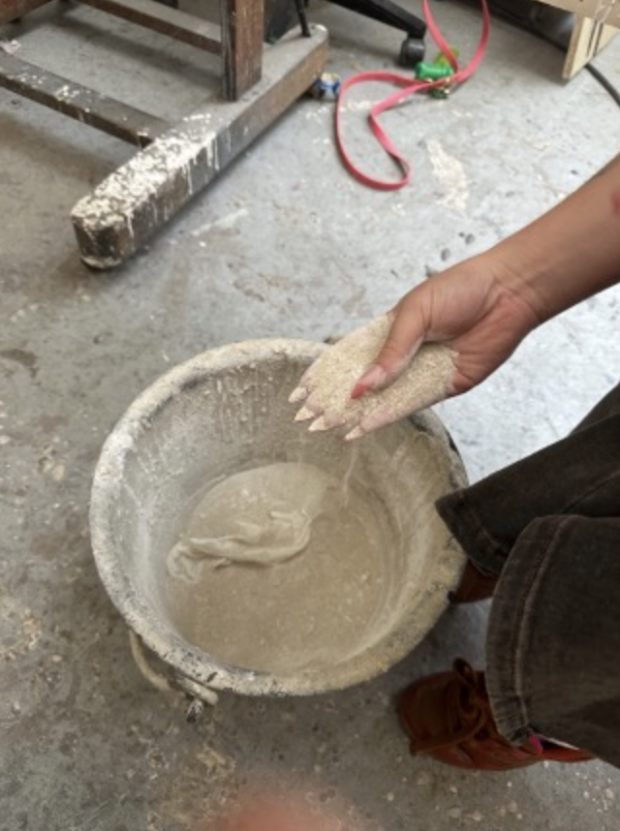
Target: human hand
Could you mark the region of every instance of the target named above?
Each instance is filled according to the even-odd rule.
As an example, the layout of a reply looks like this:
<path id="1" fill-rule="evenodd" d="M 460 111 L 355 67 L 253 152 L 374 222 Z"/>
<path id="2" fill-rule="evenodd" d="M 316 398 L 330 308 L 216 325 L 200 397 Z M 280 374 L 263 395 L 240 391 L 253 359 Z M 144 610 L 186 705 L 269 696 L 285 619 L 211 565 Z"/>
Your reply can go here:
<path id="1" fill-rule="evenodd" d="M 324 353 L 306 372 L 289 400 L 304 403 L 297 416 L 298 420 L 315 419 L 309 430 L 323 430 L 343 425 L 349 428 L 346 439 L 354 439 L 452 395 L 463 393 L 482 381 L 506 360 L 526 334 L 540 322 L 535 311 L 518 289 L 519 281 L 502 262 L 490 252 L 453 267 L 431 278 L 408 293 L 390 314 L 377 319 L 344 338 Z"/>
<path id="2" fill-rule="evenodd" d="M 410 366 L 389 386 L 377 393 L 370 392 L 362 397 L 356 395 L 356 382 L 367 367 L 374 362 L 389 334 L 393 315 L 383 315 L 351 333 L 323 352 L 305 373 L 289 400 L 304 402 L 296 417 L 298 421 L 314 419 L 308 430 L 317 431 L 346 426 L 348 430 L 345 440 L 360 438 L 369 431 L 396 420 L 406 414 L 429 406 L 447 395 L 454 372 L 453 353 L 444 346 L 436 344 L 423 345 L 418 351 Z"/>
<path id="3" fill-rule="evenodd" d="M 518 291 L 518 282 L 502 263 L 487 254 L 461 263 L 431 278 L 405 295 L 396 307 L 389 335 L 374 363 L 359 380 L 358 392 L 381 389 L 394 381 L 408 365 L 422 343 L 436 342 L 446 344 L 455 354 L 455 372 L 452 378 L 452 394 L 459 394 L 467 391 L 485 379 L 509 357 L 525 335 L 539 324 L 540 320 L 534 309 Z"/>

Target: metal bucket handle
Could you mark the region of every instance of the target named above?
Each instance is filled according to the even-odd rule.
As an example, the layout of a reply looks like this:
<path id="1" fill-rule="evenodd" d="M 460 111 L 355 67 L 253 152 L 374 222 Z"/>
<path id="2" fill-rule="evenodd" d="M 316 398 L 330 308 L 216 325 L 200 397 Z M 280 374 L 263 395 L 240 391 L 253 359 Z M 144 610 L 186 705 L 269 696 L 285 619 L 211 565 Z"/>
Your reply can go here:
<path id="1" fill-rule="evenodd" d="M 153 667 L 149 657 L 148 650 L 141 638 L 130 628 L 129 637 L 132 655 L 137 666 L 143 675 L 154 687 L 163 692 L 182 692 L 191 698 L 186 714 L 187 721 L 195 722 L 202 712 L 205 703 L 214 707 L 218 702 L 218 694 L 212 688 L 198 683 L 178 673 L 170 674 L 164 674 Z"/>

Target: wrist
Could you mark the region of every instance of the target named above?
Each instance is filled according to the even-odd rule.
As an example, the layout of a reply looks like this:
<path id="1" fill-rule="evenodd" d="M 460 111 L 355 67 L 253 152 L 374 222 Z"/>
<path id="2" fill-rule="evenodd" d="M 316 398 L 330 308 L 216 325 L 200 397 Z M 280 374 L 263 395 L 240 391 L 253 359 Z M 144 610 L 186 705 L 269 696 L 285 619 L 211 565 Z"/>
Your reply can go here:
<path id="1" fill-rule="evenodd" d="M 503 308 L 507 316 L 523 338 L 549 317 L 543 312 L 543 302 L 537 290 L 536 280 L 529 280 L 534 271 L 526 262 L 526 256 L 519 256 L 519 248 L 505 240 L 479 256 L 475 268 L 483 273 L 491 274 L 493 278 L 493 298 L 492 305 L 497 308 Z"/>
<path id="2" fill-rule="evenodd" d="M 547 295 L 545 289 L 555 270 L 555 265 L 550 262 L 545 252 L 538 250 L 536 246 L 523 239 L 519 233 L 499 243 L 492 250 L 497 278 L 502 291 L 528 307 L 537 327 L 555 315 L 558 311 Z"/>
<path id="3" fill-rule="evenodd" d="M 531 308 L 539 323 L 543 322 L 587 298 L 620 281 L 620 201 L 620 164 L 614 162 L 604 173 L 592 180 L 540 218 L 495 246 L 488 254 L 497 262 L 496 269 L 506 289 L 516 294 Z"/>

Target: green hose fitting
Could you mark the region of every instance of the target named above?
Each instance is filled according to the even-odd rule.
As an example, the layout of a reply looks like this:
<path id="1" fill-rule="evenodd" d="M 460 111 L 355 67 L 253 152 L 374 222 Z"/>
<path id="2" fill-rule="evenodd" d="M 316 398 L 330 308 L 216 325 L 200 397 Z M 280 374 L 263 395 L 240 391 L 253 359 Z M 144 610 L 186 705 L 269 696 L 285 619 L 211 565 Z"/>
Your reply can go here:
<path id="1" fill-rule="evenodd" d="M 432 64 L 421 62 L 415 66 L 415 75 L 418 80 L 429 81 L 434 81 L 448 78 L 454 74 L 453 68 L 449 65 Z"/>

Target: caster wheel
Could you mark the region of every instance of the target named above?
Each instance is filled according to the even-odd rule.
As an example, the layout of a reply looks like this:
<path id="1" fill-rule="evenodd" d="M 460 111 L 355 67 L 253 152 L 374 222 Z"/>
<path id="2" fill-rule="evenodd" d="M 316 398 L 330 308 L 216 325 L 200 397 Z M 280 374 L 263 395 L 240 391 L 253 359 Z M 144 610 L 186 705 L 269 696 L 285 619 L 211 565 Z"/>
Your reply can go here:
<path id="1" fill-rule="evenodd" d="M 326 90 L 325 86 L 321 84 L 320 80 L 316 80 L 313 84 L 307 91 L 306 94 L 310 97 L 316 100 L 322 100 L 326 94 Z"/>
<path id="2" fill-rule="evenodd" d="M 425 53 L 425 44 L 423 40 L 409 37 L 404 40 L 402 44 L 399 58 L 399 62 L 401 66 L 410 68 L 414 67 L 423 60 Z"/>
<path id="3" fill-rule="evenodd" d="M 323 73 L 308 90 L 310 97 L 320 100 L 328 96 L 333 99 L 337 99 L 341 84 L 339 76 L 332 73 Z"/>

